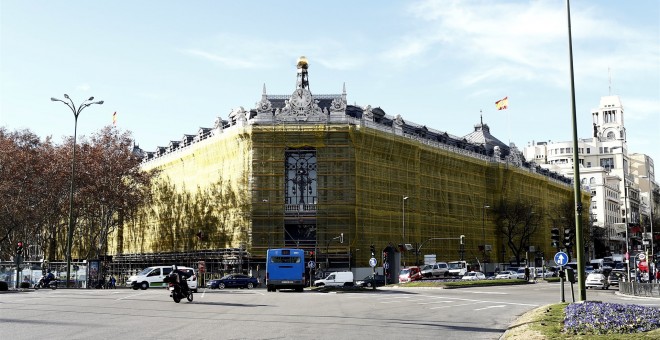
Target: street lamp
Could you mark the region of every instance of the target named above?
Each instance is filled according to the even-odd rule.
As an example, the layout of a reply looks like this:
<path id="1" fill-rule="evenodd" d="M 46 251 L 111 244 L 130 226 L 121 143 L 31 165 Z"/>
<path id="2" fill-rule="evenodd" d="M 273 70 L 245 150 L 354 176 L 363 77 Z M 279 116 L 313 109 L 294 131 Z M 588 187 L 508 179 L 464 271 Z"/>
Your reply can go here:
<path id="1" fill-rule="evenodd" d="M 653 222 L 653 193 L 651 180 L 648 174 L 648 168 L 647 170 L 647 175 L 638 176 L 641 178 L 646 178 L 648 182 L 649 186 L 649 196 L 650 218 L 650 228 L 651 238 L 650 242 L 651 246 L 651 259 L 647 258 L 647 264 L 653 263 L 655 258 L 654 245 Z M 649 277 L 651 282 L 652 281 L 655 280 L 655 277 Z M 649 270 L 649 276 L 652 274 Z M 655 264 L 654 269 L 655 271 Z"/>
<path id="2" fill-rule="evenodd" d="M 69 200 L 69 227 L 67 237 L 66 252 L 67 268 L 66 281 L 67 279 L 66 287 L 69 288 L 71 265 L 71 253 L 73 232 L 74 228 L 73 207 L 73 201 L 75 177 L 75 161 L 77 138 L 77 121 L 79 116 L 83 109 L 95 104 L 102 105 L 104 101 L 91 102 L 95 99 L 93 96 L 81 103 L 77 108 L 70 97 L 66 94 L 64 94 L 64 98 L 68 100 L 68 102 L 57 98 L 51 97 L 51 101 L 58 101 L 63 103 L 70 108 L 74 115 L 74 133 L 73 146 L 71 170 L 70 195 Z"/>
<path id="3" fill-rule="evenodd" d="M 262 202 L 264 203 L 268 203 L 268 215 L 267 226 L 266 225 L 268 236 L 268 250 L 270 250 L 271 244 L 271 234 L 272 230 L 269 229 L 272 229 L 268 227 L 268 226 L 270 223 L 272 228 L 271 219 L 271 209 L 269 199 L 263 199 Z"/>
<path id="4" fill-rule="evenodd" d="M 405 240 L 406 242 L 405 235 L 405 201 L 410 197 L 406 196 L 403 196 L 402 203 L 402 219 L 403 217 L 402 224 L 402 240 L 405 248 Z"/>
<path id="5" fill-rule="evenodd" d="M 483 243 L 483 261 L 481 262 L 485 262 L 486 258 L 486 246 L 485 227 L 485 210 L 491 206 L 484 204 L 482 210 L 482 223 Z"/>
<path id="6" fill-rule="evenodd" d="M 406 246 L 405 233 L 405 203 L 408 198 L 410 197 L 406 196 L 403 196 L 402 201 L 402 247 L 407 250 Z M 405 257 L 404 259 L 404 268 L 405 266 Z"/>

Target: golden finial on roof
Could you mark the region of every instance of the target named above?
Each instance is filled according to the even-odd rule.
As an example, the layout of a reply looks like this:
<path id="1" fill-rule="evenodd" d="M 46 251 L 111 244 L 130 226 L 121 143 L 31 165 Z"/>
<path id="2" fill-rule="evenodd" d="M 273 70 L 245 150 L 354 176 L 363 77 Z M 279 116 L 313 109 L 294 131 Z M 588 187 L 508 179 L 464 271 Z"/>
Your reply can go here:
<path id="1" fill-rule="evenodd" d="M 305 56 L 300 56 L 297 63 L 297 68 L 302 69 L 308 69 L 308 62 Z"/>

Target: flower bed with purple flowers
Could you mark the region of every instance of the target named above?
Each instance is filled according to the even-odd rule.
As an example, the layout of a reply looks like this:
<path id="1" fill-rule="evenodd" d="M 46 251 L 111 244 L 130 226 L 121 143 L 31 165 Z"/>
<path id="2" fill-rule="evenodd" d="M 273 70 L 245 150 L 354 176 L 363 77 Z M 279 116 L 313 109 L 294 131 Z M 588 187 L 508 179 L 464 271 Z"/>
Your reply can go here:
<path id="1" fill-rule="evenodd" d="M 570 304 L 565 308 L 564 331 L 569 334 L 622 334 L 644 332 L 660 328 L 660 308 L 648 307 L 636 305 L 627 305 L 611 303 L 604 303 L 591 301 L 587 301 L 583 303 L 574 303 Z"/>

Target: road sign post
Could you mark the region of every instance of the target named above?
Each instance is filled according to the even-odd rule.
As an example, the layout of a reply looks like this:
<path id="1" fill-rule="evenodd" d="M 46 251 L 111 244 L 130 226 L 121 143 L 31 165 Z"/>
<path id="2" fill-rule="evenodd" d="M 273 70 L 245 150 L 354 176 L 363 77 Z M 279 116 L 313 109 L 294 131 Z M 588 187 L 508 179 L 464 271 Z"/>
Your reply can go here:
<path id="1" fill-rule="evenodd" d="M 310 260 L 307 265 L 307 266 L 309 270 L 309 278 L 310 282 L 309 286 L 311 289 L 313 282 L 312 273 L 312 269 L 314 269 L 316 265 L 315 261 L 311 260 Z"/>
<path id="2" fill-rule="evenodd" d="M 567 254 L 563 252 L 557 252 L 554 257 L 554 261 L 560 268 L 559 274 L 560 280 L 560 298 L 562 303 L 565 302 L 564 281 L 564 276 L 565 274 L 564 267 L 568 262 L 569 258 Z"/>
<path id="3" fill-rule="evenodd" d="M 373 288 L 375 291 L 376 287 L 376 277 L 375 268 L 377 264 L 377 261 L 375 257 L 371 257 L 369 261 L 369 264 L 372 268 L 372 273 L 374 281 Z"/>

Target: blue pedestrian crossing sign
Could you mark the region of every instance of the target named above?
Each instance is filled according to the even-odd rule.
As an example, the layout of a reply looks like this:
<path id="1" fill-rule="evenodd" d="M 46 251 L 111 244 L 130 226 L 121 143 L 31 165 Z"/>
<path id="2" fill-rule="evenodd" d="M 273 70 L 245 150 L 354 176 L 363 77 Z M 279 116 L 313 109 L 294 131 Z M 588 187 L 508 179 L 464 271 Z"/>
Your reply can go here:
<path id="1" fill-rule="evenodd" d="M 559 252 L 555 254 L 554 258 L 554 262 L 559 266 L 563 266 L 567 264 L 569 260 L 569 259 L 568 255 L 564 252 Z"/>

